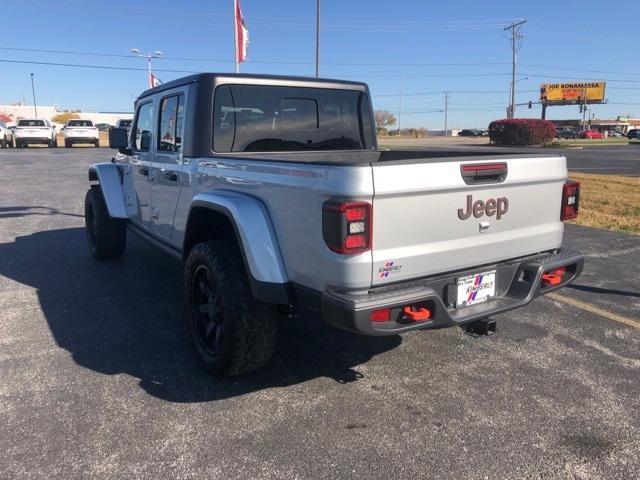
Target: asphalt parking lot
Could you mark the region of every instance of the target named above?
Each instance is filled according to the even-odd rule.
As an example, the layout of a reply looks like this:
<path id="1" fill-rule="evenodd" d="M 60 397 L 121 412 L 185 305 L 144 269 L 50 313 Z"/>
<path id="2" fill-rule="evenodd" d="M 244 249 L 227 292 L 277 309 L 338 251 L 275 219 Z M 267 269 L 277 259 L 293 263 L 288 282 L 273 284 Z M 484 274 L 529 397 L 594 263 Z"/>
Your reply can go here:
<path id="1" fill-rule="evenodd" d="M 123 260 L 110 263 L 95 263 L 88 254 L 82 226 L 87 164 L 111 159 L 109 149 L 0 150 L 0 353 L 0 479 L 8 478 L 472 478 L 552 478 L 627 479 L 640 477 L 640 237 L 568 225 L 565 244 L 587 254 L 584 275 L 571 287 L 519 310 L 497 316 L 498 334 L 475 339 L 456 329 L 412 333 L 401 337 L 367 338 L 293 320 L 283 321 L 279 346 L 273 362 L 261 372 L 230 380 L 214 380 L 200 368 L 182 322 L 181 265 L 131 237 Z"/>

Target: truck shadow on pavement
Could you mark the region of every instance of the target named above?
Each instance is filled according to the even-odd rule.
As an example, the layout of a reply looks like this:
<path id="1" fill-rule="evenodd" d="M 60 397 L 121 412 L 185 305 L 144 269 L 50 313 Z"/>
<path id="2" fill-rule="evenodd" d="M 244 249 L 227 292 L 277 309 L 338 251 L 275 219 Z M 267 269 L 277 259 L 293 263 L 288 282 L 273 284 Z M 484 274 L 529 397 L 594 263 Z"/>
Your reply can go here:
<path id="1" fill-rule="evenodd" d="M 277 351 L 271 363 L 261 371 L 227 380 L 215 379 L 203 370 L 192 348 L 184 322 L 182 299 L 182 265 L 129 236 L 127 250 L 122 260 L 110 262 L 97 262 L 89 256 L 83 227 L 40 232 L 17 238 L 15 242 L 0 244 L 0 275 L 36 289 L 41 309 L 57 344 L 69 352 L 78 365 L 106 375 L 127 374 L 139 379 L 140 386 L 151 395 L 173 402 L 201 402 L 229 398 L 265 388 L 292 385 L 319 377 L 329 377 L 340 383 L 355 381 L 362 377 L 356 367 L 377 355 L 401 345 L 401 337 L 361 337 L 322 325 L 283 319 Z"/>
<path id="2" fill-rule="evenodd" d="M 62 212 L 57 209 L 45 206 L 14 206 L 12 207 L 0 207 L 0 219 L 9 218 L 16 218 L 35 215 L 59 215 L 75 217 L 84 218 L 84 215 Z"/>

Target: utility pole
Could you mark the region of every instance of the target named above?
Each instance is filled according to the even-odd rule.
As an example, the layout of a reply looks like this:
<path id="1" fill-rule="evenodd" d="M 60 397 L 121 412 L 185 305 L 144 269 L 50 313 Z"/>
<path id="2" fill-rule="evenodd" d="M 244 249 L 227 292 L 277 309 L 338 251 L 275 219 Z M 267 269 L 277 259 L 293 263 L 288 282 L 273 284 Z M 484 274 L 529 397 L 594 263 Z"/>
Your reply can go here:
<path id="1" fill-rule="evenodd" d="M 583 115 L 582 116 L 582 128 L 584 131 L 586 122 L 585 117 L 587 112 L 586 95 L 586 89 L 583 89 L 581 110 L 582 110 Z"/>
<path id="2" fill-rule="evenodd" d="M 317 79 L 319 76 L 319 67 L 320 33 L 320 0 L 317 0 L 316 24 L 316 52 L 315 63 L 316 61 L 315 70 L 315 75 Z"/>
<path id="3" fill-rule="evenodd" d="M 35 118 L 37 119 L 38 117 L 36 100 L 34 82 L 34 73 L 30 73 L 32 88 L 33 99 L 34 105 Z"/>
<path id="4" fill-rule="evenodd" d="M 403 87 L 403 79 L 401 76 L 400 81 L 400 88 L 399 105 L 398 126 L 398 136 L 402 135 L 401 134 L 401 123 L 402 107 Z"/>
<path id="5" fill-rule="evenodd" d="M 510 102 L 508 114 L 508 118 L 515 118 L 515 102 L 516 64 L 517 52 L 520 47 L 520 41 L 525 35 L 520 33 L 520 27 L 528 21 L 522 20 L 519 22 L 515 22 L 503 29 L 504 31 L 511 30 L 509 38 L 512 49 L 512 78 L 510 92 Z"/>
<path id="6" fill-rule="evenodd" d="M 446 90 L 444 93 L 444 101 L 445 99 L 444 106 L 444 123 L 445 137 L 448 136 L 448 93 Z"/>

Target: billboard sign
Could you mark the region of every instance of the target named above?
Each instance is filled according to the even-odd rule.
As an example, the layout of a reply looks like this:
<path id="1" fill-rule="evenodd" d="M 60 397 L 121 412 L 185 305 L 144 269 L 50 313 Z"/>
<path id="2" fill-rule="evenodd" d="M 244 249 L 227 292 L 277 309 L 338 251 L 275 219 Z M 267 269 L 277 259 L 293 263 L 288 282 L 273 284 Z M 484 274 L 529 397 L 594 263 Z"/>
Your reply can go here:
<path id="1" fill-rule="evenodd" d="M 540 100 L 542 103 L 553 104 L 603 103 L 605 95 L 605 82 L 580 82 L 576 83 L 567 83 L 541 84 L 540 89 Z"/>

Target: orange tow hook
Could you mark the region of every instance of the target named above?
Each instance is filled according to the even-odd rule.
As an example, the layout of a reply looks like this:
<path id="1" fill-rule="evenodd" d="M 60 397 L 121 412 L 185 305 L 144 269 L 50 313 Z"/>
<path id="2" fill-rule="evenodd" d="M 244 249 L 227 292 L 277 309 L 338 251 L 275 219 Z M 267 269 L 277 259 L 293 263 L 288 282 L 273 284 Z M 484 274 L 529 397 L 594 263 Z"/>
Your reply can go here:
<path id="1" fill-rule="evenodd" d="M 554 286 L 560 284 L 566 271 L 565 267 L 562 267 L 550 272 L 542 275 L 542 283 L 547 286 Z"/>
<path id="2" fill-rule="evenodd" d="M 409 306 L 403 308 L 403 314 L 414 321 L 421 321 L 429 319 L 431 314 L 430 310 L 426 308 L 417 308 Z"/>

